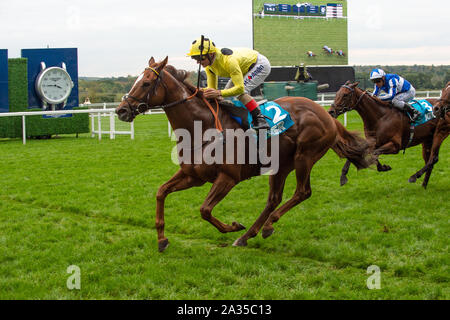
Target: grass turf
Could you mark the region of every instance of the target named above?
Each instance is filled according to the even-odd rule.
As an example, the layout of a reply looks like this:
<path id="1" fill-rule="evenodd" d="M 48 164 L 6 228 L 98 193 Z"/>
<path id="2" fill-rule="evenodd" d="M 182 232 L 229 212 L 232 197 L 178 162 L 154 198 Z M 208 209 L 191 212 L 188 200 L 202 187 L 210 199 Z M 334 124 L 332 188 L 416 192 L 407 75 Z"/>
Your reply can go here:
<path id="1" fill-rule="evenodd" d="M 166 200 L 166 234 L 171 244 L 164 253 L 158 253 L 155 227 L 155 195 L 158 187 L 179 168 L 170 161 L 170 153 L 174 144 L 167 136 L 167 122 L 164 115 L 139 116 L 135 123 L 136 137 L 134 141 L 123 135 L 111 141 L 106 135 L 101 142 L 85 133 L 78 138 L 67 134 L 51 140 L 28 140 L 25 146 L 18 140 L 0 140 L 0 281 L 0 299 L 450 299 L 449 285 L 448 222 L 449 159 L 450 153 L 448 141 L 441 146 L 440 161 L 435 167 L 426 191 L 418 184 L 408 184 L 407 178 L 423 165 L 420 147 L 408 149 L 405 155 L 382 156 L 381 161 L 394 167 L 392 171 L 381 173 L 371 170 L 357 171 L 352 167 L 349 173 L 349 184 L 339 187 L 340 170 L 344 162 L 331 151 L 317 163 L 312 172 L 312 197 L 290 211 L 275 225 L 275 234 L 264 241 L 259 235 L 249 241 L 248 248 L 235 248 L 230 245 L 244 231 L 223 235 L 200 217 L 199 209 L 211 185 L 172 194 Z M 227 223 L 235 220 L 249 227 L 265 206 L 268 189 L 268 176 L 261 176 L 241 183 L 212 211 L 216 217 Z M 372 264 L 381 268 L 381 290 L 369 290 L 366 285 L 367 269 Z M 81 290 L 69 290 L 66 285 L 69 265 L 77 265 L 81 271 Z M 295 187 L 295 179 L 292 173 L 286 183 L 284 201 L 291 196 Z M 357 114 L 349 113 L 349 129 L 361 129 L 361 122 Z"/>

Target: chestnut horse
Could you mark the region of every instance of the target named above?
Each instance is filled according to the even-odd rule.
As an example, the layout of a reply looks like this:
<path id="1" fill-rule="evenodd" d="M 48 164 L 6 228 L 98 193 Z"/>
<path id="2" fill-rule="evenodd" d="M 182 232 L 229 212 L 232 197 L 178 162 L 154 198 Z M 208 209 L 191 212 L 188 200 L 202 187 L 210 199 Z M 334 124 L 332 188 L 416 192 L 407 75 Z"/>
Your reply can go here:
<path id="1" fill-rule="evenodd" d="M 410 177 L 409 182 L 414 183 L 419 178 L 426 172 L 431 172 L 435 164 L 438 162 L 439 150 L 442 143 L 448 136 L 450 132 L 450 80 L 442 91 L 441 97 L 434 106 L 433 111 L 438 120 L 437 126 L 433 138 L 432 147 L 428 161 L 424 167 Z M 426 175 L 422 185 L 426 188 L 430 175 Z"/>
<path id="2" fill-rule="evenodd" d="M 396 154 L 401 150 L 417 145 L 422 144 L 422 154 L 426 164 L 430 157 L 433 140 L 433 136 L 437 123 L 437 119 L 434 119 L 414 128 L 414 135 L 411 141 L 410 120 L 408 116 L 396 108 L 392 108 L 391 104 L 371 95 L 357 87 L 360 82 L 352 83 L 348 80 L 337 92 L 334 102 L 328 112 L 336 118 L 341 114 L 353 110 L 357 111 L 363 120 L 366 139 L 372 144 L 374 148 L 373 155 L 377 156 L 383 154 Z M 342 170 L 341 181 L 342 186 L 348 181 L 346 176 L 351 163 L 347 161 Z M 382 165 L 377 159 L 377 171 L 388 171 L 392 168 L 387 165 Z M 433 105 L 437 102 L 437 99 L 425 99 Z M 427 182 L 431 171 L 432 167 L 427 170 Z"/>
<path id="3" fill-rule="evenodd" d="M 269 177 L 270 189 L 266 207 L 249 230 L 234 242 L 234 246 L 246 246 L 248 238 L 255 237 L 262 227 L 264 239 L 273 233 L 273 223 L 289 210 L 311 196 L 310 173 L 314 164 L 325 155 L 331 147 L 339 156 L 347 158 L 359 168 L 365 168 L 372 164 L 367 158 L 369 147 L 368 143 L 354 133 L 348 132 L 338 121 L 334 119 L 320 106 L 309 99 L 297 97 L 284 97 L 275 101 L 288 111 L 295 124 L 279 137 L 279 171 Z M 167 65 L 168 58 L 156 63 L 152 56 L 148 66 L 138 78 L 134 85 L 116 109 L 119 119 L 123 121 L 131 121 L 140 113 L 153 108 L 163 108 L 174 131 L 181 129 L 194 133 L 194 121 L 202 121 L 202 129 L 215 128 L 218 123 L 201 92 L 191 85 L 185 82 L 187 72 L 183 70 L 176 70 L 173 66 Z M 156 198 L 156 227 L 158 238 L 158 248 L 161 253 L 170 244 L 164 234 L 164 203 L 167 196 L 173 192 L 183 190 L 210 182 L 212 186 L 200 210 L 202 217 L 223 233 L 239 231 L 246 228 L 239 223 L 225 224 L 212 215 L 212 210 L 239 182 L 260 174 L 259 165 L 247 162 L 243 164 L 229 162 L 208 164 L 204 162 L 198 164 L 180 163 L 180 168 L 173 177 L 159 188 Z M 280 207 L 276 209 L 281 202 L 285 181 L 289 173 L 295 169 L 297 186 L 293 197 Z M 223 129 L 240 129 L 239 124 L 226 112 L 219 108 L 216 113 Z M 254 191 L 249 191 L 249 196 L 255 197 Z M 186 152 L 195 152 L 193 147 Z M 207 145 L 203 144 L 199 147 L 204 149 Z M 236 155 L 236 143 L 233 149 Z M 248 140 L 245 147 L 248 151 Z M 225 138 L 225 145 L 229 142 Z"/>

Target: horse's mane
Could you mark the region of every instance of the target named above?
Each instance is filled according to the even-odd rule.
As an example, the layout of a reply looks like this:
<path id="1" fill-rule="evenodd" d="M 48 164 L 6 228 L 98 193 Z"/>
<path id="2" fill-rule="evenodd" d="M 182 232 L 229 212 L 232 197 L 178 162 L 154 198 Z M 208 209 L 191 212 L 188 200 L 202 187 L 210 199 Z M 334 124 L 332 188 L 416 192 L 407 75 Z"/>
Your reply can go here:
<path id="1" fill-rule="evenodd" d="M 166 65 L 164 69 L 187 88 L 191 93 L 195 92 L 197 88 L 192 84 L 188 78 L 191 72 L 189 72 L 185 70 L 180 69 L 180 70 L 176 69 L 174 66 L 170 65 Z M 198 94 L 201 97 L 203 93 L 200 90 Z"/>
<path id="2" fill-rule="evenodd" d="M 165 68 L 166 72 L 167 71 L 178 80 L 181 82 L 184 82 L 189 74 L 190 73 L 185 70 L 179 70 L 174 67 L 175 66 L 170 65 L 166 65 Z"/>
<path id="3" fill-rule="evenodd" d="M 377 103 L 385 107 L 390 107 L 391 105 L 390 101 L 384 101 L 382 100 L 378 97 L 371 94 L 368 94 L 368 97 L 375 101 Z"/>
<path id="4" fill-rule="evenodd" d="M 377 97 L 373 95 L 369 92 L 367 92 L 366 96 L 375 101 L 376 103 L 381 105 L 385 107 L 390 107 L 391 103 L 388 101 L 384 101 Z M 366 91 L 357 86 L 354 88 L 357 88 L 361 90 L 361 92 L 362 92 Z M 351 84 L 351 82 L 349 81 L 347 81 L 346 84 L 347 85 Z"/>

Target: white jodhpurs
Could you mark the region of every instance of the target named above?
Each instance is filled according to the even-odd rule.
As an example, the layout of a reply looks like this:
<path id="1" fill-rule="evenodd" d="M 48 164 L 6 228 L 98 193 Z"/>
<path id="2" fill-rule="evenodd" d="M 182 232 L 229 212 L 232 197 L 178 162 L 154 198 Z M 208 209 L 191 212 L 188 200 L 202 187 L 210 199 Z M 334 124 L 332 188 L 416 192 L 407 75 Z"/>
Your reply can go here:
<path id="1" fill-rule="evenodd" d="M 398 94 L 393 98 L 392 102 L 393 106 L 401 110 L 403 110 L 406 103 L 407 103 L 414 99 L 415 95 L 415 88 L 411 86 L 410 90 L 407 91 L 403 93 Z"/>
<path id="2" fill-rule="evenodd" d="M 245 93 L 250 94 L 251 91 L 260 85 L 264 83 L 264 81 L 270 73 L 271 67 L 269 60 L 262 54 L 258 54 L 257 60 L 255 64 L 244 76 L 244 89 Z M 226 85 L 225 89 L 229 89 L 235 84 L 230 80 Z"/>

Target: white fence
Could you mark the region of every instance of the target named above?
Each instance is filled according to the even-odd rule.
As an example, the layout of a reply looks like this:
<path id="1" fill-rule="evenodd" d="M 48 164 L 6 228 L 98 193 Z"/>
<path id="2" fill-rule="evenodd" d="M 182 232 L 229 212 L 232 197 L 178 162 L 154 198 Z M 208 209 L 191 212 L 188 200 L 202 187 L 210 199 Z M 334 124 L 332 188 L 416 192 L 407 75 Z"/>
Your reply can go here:
<path id="1" fill-rule="evenodd" d="M 319 93 L 318 96 L 318 100 L 316 101 L 315 102 L 323 106 L 330 105 L 334 102 L 335 96 L 336 93 Z M 434 91 L 416 91 L 416 95 L 415 98 L 417 99 L 436 98 L 440 98 L 441 94 L 441 91 L 437 90 L 432 90 Z"/>
<path id="2" fill-rule="evenodd" d="M 11 117 L 18 116 L 22 117 L 22 136 L 23 144 L 26 144 L 26 116 L 53 115 L 60 115 L 82 113 L 89 113 L 91 120 L 91 136 L 94 137 L 96 133 L 100 141 L 103 134 L 109 134 L 111 139 L 115 139 L 115 135 L 130 135 L 131 140 L 135 138 L 134 126 L 134 121 L 130 123 L 130 131 L 117 131 L 115 125 L 115 107 L 119 106 L 119 102 L 113 103 L 80 104 L 91 109 L 77 110 L 40 111 L 30 112 L 16 112 L 0 113 L 0 117 Z M 334 101 L 335 93 L 322 93 L 317 96 L 321 97 L 315 102 L 322 106 L 331 105 Z M 416 91 L 416 98 L 440 98 L 441 91 Z M 106 131 L 102 130 L 102 117 L 109 117 L 109 130 Z M 163 109 L 152 109 L 144 114 L 155 114 L 164 113 Z M 344 117 L 344 125 L 347 126 L 347 115 L 345 112 Z M 169 138 L 171 135 L 171 129 L 169 121 L 168 123 L 168 130 Z M 95 127 L 97 122 L 97 130 Z"/>
<path id="3" fill-rule="evenodd" d="M 118 102 L 111 103 L 105 103 L 85 104 L 81 104 L 80 107 L 87 106 L 91 110 L 95 108 L 99 108 L 97 112 L 93 113 L 90 113 L 91 123 L 91 135 L 93 138 L 97 134 L 100 141 L 103 134 L 110 134 L 110 139 L 114 139 L 116 135 L 124 135 L 129 134 L 133 140 L 134 138 L 134 121 L 130 123 L 130 131 L 117 131 L 115 125 L 115 119 L 116 115 L 114 111 L 116 107 L 121 103 Z M 109 117 L 109 130 L 107 131 L 103 130 L 101 125 L 102 121 L 102 117 Z M 161 109 L 154 109 L 146 112 L 145 114 L 156 114 L 165 112 Z M 95 126 L 97 122 L 97 130 Z M 108 107 L 114 107 L 112 108 L 106 108 Z"/>
<path id="4" fill-rule="evenodd" d="M 116 134 L 129 134 L 133 140 L 134 138 L 134 124 L 132 121 L 130 124 L 130 131 L 115 131 L 115 108 L 109 109 L 95 109 L 73 110 L 44 111 L 26 112 L 16 112 L 0 113 L 0 117 L 11 117 L 18 116 L 22 117 L 22 136 L 23 144 L 26 144 L 26 123 L 25 118 L 28 116 L 57 115 L 74 114 L 82 113 L 98 114 L 98 130 L 94 132 L 94 124 L 91 129 L 93 133 L 97 133 L 99 136 L 99 140 L 101 139 L 101 135 L 106 133 L 110 134 L 110 138 L 114 139 Z M 110 116 L 110 122 L 110 131 L 101 131 L 101 114 Z M 94 115 L 91 119 L 94 119 Z"/>

